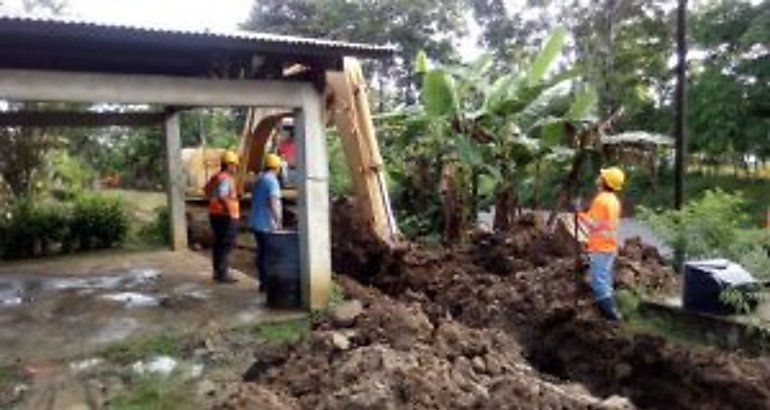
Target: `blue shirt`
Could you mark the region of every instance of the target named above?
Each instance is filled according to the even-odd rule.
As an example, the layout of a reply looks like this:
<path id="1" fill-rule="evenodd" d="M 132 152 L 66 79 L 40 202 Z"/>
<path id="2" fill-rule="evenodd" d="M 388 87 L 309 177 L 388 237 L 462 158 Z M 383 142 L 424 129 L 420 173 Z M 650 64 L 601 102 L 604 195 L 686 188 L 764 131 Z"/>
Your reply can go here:
<path id="1" fill-rule="evenodd" d="M 276 176 L 271 172 L 263 172 L 253 186 L 252 191 L 252 200 L 250 218 L 250 229 L 262 232 L 269 232 L 273 231 L 273 222 L 272 213 L 270 209 L 270 202 L 272 198 L 276 198 L 280 199 L 281 195 L 280 185 Z"/>

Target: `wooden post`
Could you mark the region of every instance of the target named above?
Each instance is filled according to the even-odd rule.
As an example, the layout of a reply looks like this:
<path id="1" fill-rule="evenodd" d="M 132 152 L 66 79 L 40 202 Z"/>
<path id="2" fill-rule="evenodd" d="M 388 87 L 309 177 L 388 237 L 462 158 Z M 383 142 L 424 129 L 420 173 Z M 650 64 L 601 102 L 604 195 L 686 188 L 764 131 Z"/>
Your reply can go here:
<path id="1" fill-rule="evenodd" d="M 180 251 L 187 249 L 187 232 L 185 212 L 185 201 L 184 196 L 186 183 L 181 155 L 181 142 L 180 137 L 179 114 L 171 111 L 167 111 L 168 114 L 165 120 L 164 124 L 166 155 L 167 187 L 167 200 L 169 211 L 171 247 L 172 251 Z"/>
<path id="2" fill-rule="evenodd" d="M 325 130 L 323 119 L 321 95 L 311 86 L 307 85 L 303 91 L 302 108 L 295 111 L 295 129 L 298 146 L 298 167 L 300 171 L 298 214 L 300 237 L 301 284 L 303 307 L 312 310 L 322 309 L 327 306 L 331 287 L 331 249 L 328 182 L 328 159 Z"/>

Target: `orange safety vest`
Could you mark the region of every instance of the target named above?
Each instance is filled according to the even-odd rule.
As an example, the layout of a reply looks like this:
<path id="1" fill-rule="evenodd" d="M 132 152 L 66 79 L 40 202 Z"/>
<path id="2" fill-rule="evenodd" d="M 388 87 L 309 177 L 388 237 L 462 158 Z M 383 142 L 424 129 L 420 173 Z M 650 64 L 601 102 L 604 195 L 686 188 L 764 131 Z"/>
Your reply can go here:
<path id="1" fill-rule="evenodd" d="M 580 213 L 579 216 L 585 227 L 587 232 L 587 252 L 617 253 L 618 248 L 618 230 L 621 212 L 621 207 L 620 202 L 615 194 L 610 192 L 602 192 L 596 196 L 587 212 Z"/>
<path id="2" fill-rule="evenodd" d="M 240 204 L 238 199 L 234 181 L 231 175 L 224 171 L 220 171 L 211 178 L 206 185 L 205 192 L 209 199 L 209 205 L 208 210 L 211 215 L 220 215 L 229 216 L 234 219 L 240 219 Z M 223 201 L 215 195 L 218 186 L 226 180 L 230 180 L 230 189 L 227 198 Z"/>

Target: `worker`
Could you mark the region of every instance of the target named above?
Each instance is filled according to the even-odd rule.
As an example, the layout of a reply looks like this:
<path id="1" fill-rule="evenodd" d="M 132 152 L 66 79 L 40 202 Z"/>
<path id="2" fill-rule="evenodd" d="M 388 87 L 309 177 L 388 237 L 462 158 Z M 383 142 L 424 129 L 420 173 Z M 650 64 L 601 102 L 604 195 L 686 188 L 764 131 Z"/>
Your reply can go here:
<path id="1" fill-rule="evenodd" d="M 240 216 L 240 207 L 234 178 L 239 162 L 237 154 L 231 151 L 225 151 L 221 157 L 221 170 L 208 181 L 205 188 L 206 195 L 209 199 L 209 210 L 210 220 L 214 236 L 214 240 L 212 252 L 213 276 L 214 281 L 221 283 L 232 283 L 238 280 L 229 275 L 228 257 L 235 244 Z"/>
<path id="2" fill-rule="evenodd" d="M 296 158 L 296 149 L 294 137 L 294 122 L 292 118 L 287 117 L 282 119 L 280 133 L 281 139 L 278 145 L 278 154 L 285 160 L 287 165 L 292 168 L 295 166 Z"/>
<path id="3" fill-rule="evenodd" d="M 282 119 L 280 131 L 280 140 L 277 147 L 277 152 L 284 161 L 284 167 L 282 175 L 285 179 L 285 185 L 292 186 L 296 184 L 296 146 L 294 134 L 294 122 L 292 118 L 287 117 Z"/>
<path id="4" fill-rule="evenodd" d="M 587 212 L 579 212 L 578 216 L 585 232 L 587 232 L 587 250 L 590 262 L 589 275 L 590 283 L 596 305 L 600 313 L 606 318 L 612 320 L 622 320 L 616 305 L 613 288 L 613 266 L 618 250 L 618 233 L 621 211 L 621 206 L 617 193 L 622 189 L 625 179 L 623 171 L 615 167 L 606 169 L 602 169 L 596 183 L 598 192 Z"/>
<path id="5" fill-rule="evenodd" d="M 282 229 L 282 218 L 281 191 L 278 177 L 282 164 L 281 158 L 275 154 L 268 154 L 265 159 L 264 170 L 255 181 L 252 190 L 252 206 L 250 216 L 250 228 L 254 234 L 257 245 L 257 250 L 255 263 L 259 285 L 259 291 L 265 291 L 266 287 L 267 275 L 265 263 L 268 234 Z"/>

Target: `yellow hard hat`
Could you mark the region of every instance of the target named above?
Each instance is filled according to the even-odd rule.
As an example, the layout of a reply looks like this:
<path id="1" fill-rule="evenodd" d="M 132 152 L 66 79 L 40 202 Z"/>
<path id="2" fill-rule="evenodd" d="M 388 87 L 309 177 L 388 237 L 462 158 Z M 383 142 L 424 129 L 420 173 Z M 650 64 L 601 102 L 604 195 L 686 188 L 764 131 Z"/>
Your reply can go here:
<path id="1" fill-rule="evenodd" d="M 600 176 L 607 186 L 616 191 L 620 191 L 622 188 L 625 181 L 625 174 L 620 168 L 614 167 L 609 168 L 603 169 L 600 172 Z"/>
<path id="2" fill-rule="evenodd" d="M 237 165 L 239 164 L 239 160 L 238 156 L 235 152 L 227 150 L 228 151 L 223 152 L 222 156 L 221 157 L 221 162 L 224 164 L 230 164 Z"/>
<path id="3" fill-rule="evenodd" d="M 267 154 L 265 160 L 265 166 L 266 168 L 277 169 L 281 167 L 282 161 L 280 157 L 280 156 L 270 153 L 272 154 Z"/>

